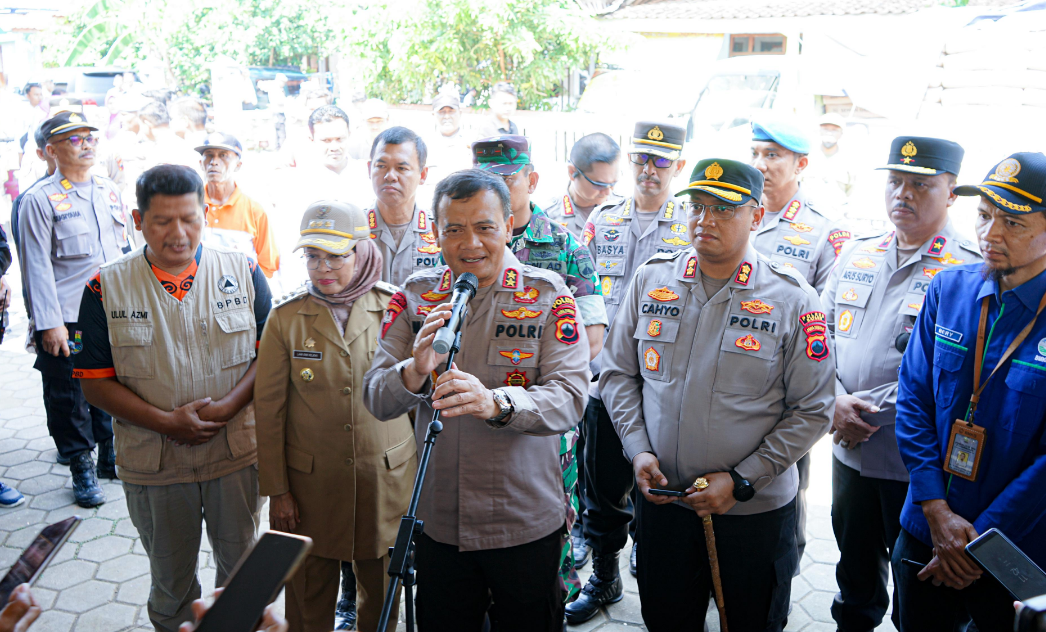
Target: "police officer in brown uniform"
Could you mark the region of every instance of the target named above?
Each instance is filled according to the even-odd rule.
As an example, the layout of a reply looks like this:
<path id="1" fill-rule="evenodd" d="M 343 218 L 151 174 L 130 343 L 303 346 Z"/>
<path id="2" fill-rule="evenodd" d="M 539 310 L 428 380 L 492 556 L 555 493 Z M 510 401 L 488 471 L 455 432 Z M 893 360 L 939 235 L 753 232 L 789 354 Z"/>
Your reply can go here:
<path id="1" fill-rule="evenodd" d="M 821 298 L 835 342 L 838 377 L 833 428 L 833 527 L 841 555 L 836 574 L 840 590 L 832 605 L 832 614 L 840 630 L 871 630 L 879 626 L 892 600 L 887 586 L 890 557 L 901 530 L 900 516 L 908 489 L 909 474 L 899 452 L 895 430 L 898 370 L 931 281 L 941 270 L 982 260 L 976 245 L 959 234 L 947 214 L 956 197 L 952 191 L 965 151 L 952 141 L 935 138 L 901 136 L 894 139 L 886 166 L 886 207 L 893 229 L 858 237 L 844 247 L 838 263 L 830 275 Z M 900 630 L 900 613 L 894 589 L 893 625 Z"/>
<path id="2" fill-rule="evenodd" d="M 306 535 L 314 540 L 310 555 L 287 584 L 286 611 L 292 632 L 329 632 L 335 625 L 334 608 L 339 586 L 339 561 L 352 561 L 359 588 L 359 630 L 376 630 L 387 584 L 388 550 L 394 543 L 400 517 L 406 512 L 416 468 L 416 453 L 411 424 L 406 414 L 380 423 L 363 406 L 363 377 L 376 350 L 382 315 L 395 288 L 380 281 L 381 257 L 366 224 L 366 214 L 351 204 L 323 200 L 310 205 L 303 218 L 298 249 L 304 248 L 310 283 L 274 307 L 260 345 L 256 393 L 260 491 L 270 498 L 270 524 L 274 529 Z"/>
<path id="3" fill-rule="evenodd" d="M 599 388 L 634 470 L 642 498 L 638 502 L 638 579 L 644 621 L 651 632 L 701 629 L 713 584 L 702 518 L 712 514 L 727 618 L 731 632 L 781 631 L 788 611 L 792 575 L 798 564 L 795 536 L 796 461 L 827 431 L 834 402 L 834 371 L 825 320 L 816 292 L 792 270 L 758 255 L 747 236 L 757 229 L 763 210 L 759 202 L 762 177 L 756 170 L 738 161 L 709 159 L 698 162 L 687 188 L 689 203 L 683 206 L 692 247 L 681 252 L 658 254 L 639 267 L 624 296 L 604 349 Z M 651 495 L 652 487 L 684 492 L 683 498 Z M 708 489 L 697 488 L 695 478 L 707 478 Z"/>
<path id="4" fill-rule="evenodd" d="M 417 540 L 417 612 L 419 627 L 427 632 L 480 630 L 488 610 L 494 628 L 511 632 L 562 631 L 563 621 L 562 595 L 557 575 L 566 518 L 558 435 L 573 427 L 580 417 L 589 380 L 587 335 L 577 321 L 577 305 L 558 273 L 522 265 L 507 247 L 513 226 L 509 191 L 500 177 L 482 170 L 459 171 L 443 180 L 436 189 L 435 231 L 448 265 L 413 275 L 391 300 L 382 325 L 377 355 L 364 380 L 364 404 L 378 419 L 389 419 L 415 409 L 417 428 L 425 428 L 438 408 L 445 425 L 434 447 L 418 510 L 425 531 Z M 448 300 L 454 279 L 467 271 L 477 276 L 479 287 L 462 327 L 462 347 L 450 371 L 431 347 L 436 332 L 451 315 Z M 421 452 L 426 433 L 418 432 L 418 448 Z"/>
<path id="5" fill-rule="evenodd" d="M 593 211 L 585 227 L 582 241 L 588 245 L 596 262 L 596 268 L 611 325 L 635 269 L 654 254 L 680 250 L 690 246 L 684 215 L 672 193 L 672 180 L 686 165 L 680 157 L 686 130 L 674 125 L 640 122 L 636 124 L 628 156 L 636 186 L 634 195 L 616 204 L 607 204 Z M 621 444 L 607 411 L 600 398 L 597 384 L 592 384 L 583 422 L 584 448 L 584 512 L 582 526 L 586 542 L 593 550 L 593 573 L 578 599 L 567 607 L 567 620 L 574 625 L 591 619 L 602 605 L 619 601 L 623 595 L 617 558 L 626 543 L 633 511 L 629 496 L 634 486 L 634 476 L 628 463 L 622 456 Z M 593 373 L 597 374 L 600 359 L 599 355 L 593 362 Z"/>

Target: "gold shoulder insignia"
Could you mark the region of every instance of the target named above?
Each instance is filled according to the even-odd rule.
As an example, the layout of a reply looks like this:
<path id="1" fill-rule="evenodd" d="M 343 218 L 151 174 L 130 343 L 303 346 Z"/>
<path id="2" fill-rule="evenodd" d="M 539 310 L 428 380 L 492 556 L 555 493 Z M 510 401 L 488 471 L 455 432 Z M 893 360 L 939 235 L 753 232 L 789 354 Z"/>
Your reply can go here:
<path id="1" fill-rule="evenodd" d="M 307 285 L 303 284 L 289 293 L 284 295 L 278 299 L 274 299 L 273 309 L 279 308 L 285 305 L 303 298 L 308 295 Z"/>

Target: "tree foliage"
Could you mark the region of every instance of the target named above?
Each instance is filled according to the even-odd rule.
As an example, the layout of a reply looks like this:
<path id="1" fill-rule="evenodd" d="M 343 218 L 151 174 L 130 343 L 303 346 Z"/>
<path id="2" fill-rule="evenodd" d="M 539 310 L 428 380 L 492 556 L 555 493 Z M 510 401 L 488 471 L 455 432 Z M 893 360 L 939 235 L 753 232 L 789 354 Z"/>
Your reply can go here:
<path id="1" fill-rule="evenodd" d="M 610 47 L 595 20 L 584 13 L 573 0 L 381 0 L 350 5 L 332 16 L 332 25 L 341 35 L 344 61 L 356 65 L 355 73 L 370 93 L 392 100 L 418 102 L 447 82 L 479 91 L 482 102 L 494 82 L 505 80 L 516 84 L 522 106 L 540 110 L 565 80 L 569 71 L 590 66 L 598 50 Z"/>

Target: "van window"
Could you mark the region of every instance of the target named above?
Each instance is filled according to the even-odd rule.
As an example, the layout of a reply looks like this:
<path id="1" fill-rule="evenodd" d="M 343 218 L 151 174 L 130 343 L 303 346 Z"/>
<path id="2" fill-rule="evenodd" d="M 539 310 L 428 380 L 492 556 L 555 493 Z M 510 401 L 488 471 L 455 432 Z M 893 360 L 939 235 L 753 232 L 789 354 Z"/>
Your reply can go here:
<path id="1" fill-rule="evenodd" d="M 786 50 L 786 36 L 779 34 L 736 34 L 730 36 L 729 57 L 748 55 L 766 55 L 770 54 L 779 55 L 784 54 Z"/>

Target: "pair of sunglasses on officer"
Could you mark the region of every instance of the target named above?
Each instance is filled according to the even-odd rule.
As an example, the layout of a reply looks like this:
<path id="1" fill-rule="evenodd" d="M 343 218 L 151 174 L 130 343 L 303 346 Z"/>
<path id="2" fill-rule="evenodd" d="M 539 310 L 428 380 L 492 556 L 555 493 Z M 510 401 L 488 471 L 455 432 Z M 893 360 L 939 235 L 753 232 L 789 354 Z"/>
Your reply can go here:
<path id="1" fill-rule="evenodd" d="M 668 168 L 676 161 L 666 158 L 644 153 L 630 153 L 629 156 L 631 162 L 638 165 L 645 165 L 652 159 L 656 168 Z M 582 170 L 572 163 L 570 163 L 590 184 L 598 189 L 609 189 L 615 187 L 618 182 L 606 182 L 596 181 L 591 178 Z"/>

